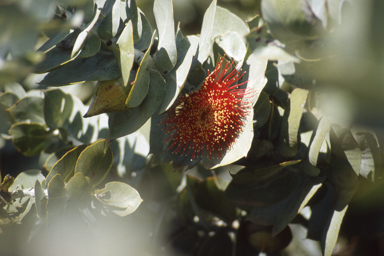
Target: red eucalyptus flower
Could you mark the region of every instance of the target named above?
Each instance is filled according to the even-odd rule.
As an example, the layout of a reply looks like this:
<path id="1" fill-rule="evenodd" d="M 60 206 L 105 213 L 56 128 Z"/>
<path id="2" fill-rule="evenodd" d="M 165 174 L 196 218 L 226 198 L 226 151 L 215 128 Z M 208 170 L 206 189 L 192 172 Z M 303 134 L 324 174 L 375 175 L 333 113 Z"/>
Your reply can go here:
<path id="1" fill-rule="evenodd" d="M 202 157 L 205 153 L 207 158 L 212 159 L 216 157 L 221 158 L 232 145 L 241 132 L 244 125 L 244 119 L 252 105 L 250 100 L 245 96 L 250 92 L 246 89 L 239 89 L 238 87 L 248 82 L 236 83 L 242 78 L 243 74 L 240 69 L 234 69 L 230 73 L 233 63 L 226 62 L 225 67 L 222 66 L 225 57 L 222 57 L 213 72 L 208 72 L 208 76 L 198 91 L 184 95 L 180 95 L 174 104 L 165 114 L 165 118 L 161 120 L 162 130 L 170 134 L 165 141 L 168 145 L 168 150 L 180 155 L 185 156 L 192 153 L 192 162 L 195 158 Z"/>

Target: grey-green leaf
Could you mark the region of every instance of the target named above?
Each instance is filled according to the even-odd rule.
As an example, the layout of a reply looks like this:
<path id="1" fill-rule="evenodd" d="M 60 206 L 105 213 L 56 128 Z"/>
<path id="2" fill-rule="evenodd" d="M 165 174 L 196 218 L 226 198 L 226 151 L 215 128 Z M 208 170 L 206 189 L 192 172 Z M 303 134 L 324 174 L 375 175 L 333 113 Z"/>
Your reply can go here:
<path id="1" fill-rule="evenodd" d="M 298 88 L 297 88 L 291 93 L 289 109 L 285 109 L 283 124 L 283 126 L 281 130 L 280 141 L 278 149 L 281 156 L 288 158 L 295 156 L 297 152 L 298 146 L 298 133 L 301 119 L 306 100 L 307 100 L 308 91 Z"/>
<path id="2" fill-rule="evenodd" d="M 18 186 L 22 187 L 23 188 L 33 188 L 36 182 L 37 181 L 41 182 L 46 179 L 45 178 L 43 174 L 42 174 L 40 170 L 27 170 L 29 171 L 22 172 L 16 177 L 13 183 L 9 188 L 8 191 L 15 191 Z"/>
<path id="3" fill-rule="evenodd" d="M 163 98 L 165 87 L 165 82 L 161 75 L 157 72 L 153 71 L 150 74 L 150 84 L 148 93 L 146 97 L 143 101 L 138 107 L 130 109 L 126 111 L 122 112 L 111 113 L 109 119 L 109 135 L 111 139 L 113 139 L 127 135 L 132 133 L 139 129 L 155 112 L 161 103 Z"/>
<path id="4" fill-rule="evenodd" d="M 20 152 L 27 156 L 31 156 L 39 153 L 43 150 L 49 147 L 55 137 L 51 131 L 47 131 L 45 127 L 39 124 L 35 123 L 18 123 L 13 125 L 9 131 L 9 133 L 12 137 L 13 144 Z"/>
<path id="5" fill-rule="evenodd" d="M 150 50 L 147 50 L 142 59 L 138 70 L 136 74 L 135 80 L 133 85 L 129 93 L 125 103 L 126 103 L 129 108 L 133 108 L 139 106 L 147 95 L 149 88 L 149 81 L 150 79 L 149 74 L 149 70 L 148 72 L 147 67 L 149 60 Z M 155 32 L 152 37 L 150 46 L 151 46 L 154 38 Z"/>
<path id="6" fill-rule="evenodd" d="M 124 84 L 124 87 L 128 85 L 129 78 L 133 63 L 134 59 L 134 47 L 133 32 L 132 23 L 130 20 L 127 25 L 125 27 L 119 38 L 116 43 L 118 47 L 117 55 L 119 61 L 118 62 L 121 72 Z"/>
<path id="7" fill-rule="evenodd" d="M 87 147 L 83 150 L 78 158 L 75 168 L 74 173 L 82 172 L 86 176 L 90 178 L 91 182 L 94 187 L 100 184 L 104 180 L 112 166 L 113 160 L 113 156 L 112 151 L 109 144 L 106 140 L 100 140 Z"/>
<path id="8" fill-rule="evenodd" d="M 212 2 L 206 11 L 204 15 L 201 32 L 199 44 L 199 51 L 198 60 L 201 64 L 202 63 L 207 59 L 211 51 L 212 45 L 212 36 L 215 17 L 217 0 L 213 0 Z"/>
<path id="9" fill-rule="evenodd" d="M 334 250 L 337 240 L 341 224 L 348 206 L 347 206 L 341 211 L 334 211 L 332 218 L 331 218 L 329 226 L 327 232 L 324 232 L 321 241 L 321 245 L 322 251 L 324 256 L 331 256 Z"/>
<path id="10" fill-rule="evenodd" d="M 77 160 L 82 151 L 87 147 L 86 143 L 85 145 L 81 145 L 70 150 L 63 155 L 52 167 L 46 178 L 48 184 L 52 178 L 57 174 L 60 174 L 62 178 L 64 181 L 68 181 L 73 175 Z"/>
<path id="11" fill-rule="evenodd" d="M 44 115 L 44 99 L 39 97 L 31 96 L 20 99 L 16 104 L 15 104 L 11 107 L 8 110 L 12 117 L 18 122 L 33 122 L 41 124 L 45 124 Z"/>
<path id="12" fill-rule="evenodd" d="M 55 129 L 63 126 L 66 121 L 70 116 L 73 110 L 74 104 L 72 96 L 63 92 L 62 90 L 58 89 L 50 90 L 45 91 L 44 106 L 44 116 L 46 124 L 52 129 Z"/>
<path id="13" fill-rule="evenodd" d="M 91 57 L 78 59 L 75 60 L 62 67 L 55 70 L 46 75 L 40 84 L 48 86 L 58 86 L 71 84 L 78 83 L 86 81 L 95 81 L 112 80 L 117 78 L 122 75 L 115 58 L 112 54 L 104 52 L 100 52 L 95 55 Z"/>
<path id="14" fill-rule="evenodd" d="M 55 214 L 59 212 L 64 206 L 69 198 L 68 194 L 64 188 L 65 185 L 62 179 L 60 174 L 56 174 L 51 180 L 48 184 L 47 188 L 48 190 L 48 196 L 47 209 L 49 214 Z"/>
<path id="15" fill-rule="evenodd" d="M 176 65 L 177 59 L 177 52 L 175 38 L 174 28 L 173 9 L 172 0 L 154 0 L 154 14 L 159 34 L 158 51 L 155 55 L 155 63 L 160 72 L 167 71 L 171 69 Z"/>
<path id="16" fill-rule="evenodd" d="M 112 207 L 111 211 L 122 217 L 127 215 L 133 212 L 138 208 L 142 201 L 142 200 L 137 190 L 136 190 L 129 185 L 125 183 L 119 182 L 108 182 L 103 189 L 95 191 L 96 198 L 104 204 Z"/>

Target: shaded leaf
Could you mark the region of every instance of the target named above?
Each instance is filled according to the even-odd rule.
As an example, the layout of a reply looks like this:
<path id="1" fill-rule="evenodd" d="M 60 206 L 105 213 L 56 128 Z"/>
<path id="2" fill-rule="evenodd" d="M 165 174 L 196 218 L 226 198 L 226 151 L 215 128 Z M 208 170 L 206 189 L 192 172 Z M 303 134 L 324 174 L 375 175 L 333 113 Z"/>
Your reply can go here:
<path id="1" fill-rule="evenodd" d="M 1 119 L 0 126 L 0 133 L 2 133 L 7 134 L 12 125 L 15 121 L 7 110 L 9 107 L 0 103 L 0 121 Z"/>
<path id="2" fill-rule="evenodd" d="M 100 49 L 101 45 L 101 42 L 99 38 L 95 35 L 91 34 L 90 36 L 89 34 L 83 45 L 80 53 L 78 57 L 79 58 L 86 58 L 94 56 Z"/>
<path id="3" fill-rule="evenodd" d="M 147 68 L 150 52 L 151 51 L 147 50 L 142 59 L 134 81 L 131 89 L 125 102 L 129 108 L 131 108 L 139 106 L 147 95 L 149 89 L 150 77 L 149 70 L 148 72 Z M 151 47 L 154 37 L 154 33 L 151 40 L 150 48 Z"/>
<path id="4" fill-rule="evenodd" d="M 142 31 L 141 36 L 138 42 L 135 43 L 135 48 L 141 51 L 144 51 L 148 49 L 151 43 L 151 39 L 153 34 L 153 31 L 151 26 L 148 20 L 144 14 L 140 12 L 140 15 L 142 23 Z"/>
<path id="5" fill-rule="evenodd" d="M 341 158 L 347 158 L 356 175 L 359 175 L 362 161 L 361 157 L 362 157 L 360 148 L 358 143 L 353 135 L 350 130 L 346 128 L 342 128 L 332 127 L 331 137 L 332 153 L 336 155 Z"/>
<path id="6" fill-rule="evenodd" d="M 61 209 L 63 209 L 65 205 L 69 198 L 69 196 L 64 187 L 65 186 L 60 174 L 55 174 L 52 178 L 48 184 L 47 188 L 48 190 L 48 195 L 47 210 L 49 214 L 54 214 L 58 213 Z"/>
<path id="7" fill-rule="evenodd" d="M 1 93 L 0 100 L 0 104 L 1 104 L 7 107 L 10 107 L 16 103 L 19 98 L 15 93 L 11 92 L 6 92 L 2 94 Z"/>
<path id="8" fill-rule="evenodd" d="M 42 204 L 41 200 L 45 197 L 44 190 L 43 190 L 41 185 L 38 179 L 37 181 L 36 179 L 34 187 L 35 193 L 35 205 L 37 213 L 37 216 L 41 218 L 42 217 L 44 216 L 42 210 Z"/>
<path id="9" fill-rule="evenodd" d="M 226 256 L 230 256 L 232 255 L 233 247 L 233 242 L 231 238 L 228 233 L 221 232 L 217 232 L 212 236 L 210 236 L 205 239 L 199 248 L 198 252 L 197 253 L 198 256 L 212 256 L 217 255 Z"/>
<path id="10" fill-rule="evenodd" d="M 33 122 L 43 124 L 45 123 L 44 116 L 44 99 L 39 97 L 32 96 L 28 96 L 21 99 L 17 102 L 11 107 L 8 110 L 12 117 L 18 122 Z"/>
<path id="11" fill-rule="evenodd" d="M 164 165 L 158 165 L 151 168 L 146 169 L 142 176 L 140 180 L 139 187 L 139 191 L 142 191 L 141 195 L 144 200 L 155 200 L 157 201 L 166 200 L 175 195 L 178 187 L 179 187 L 182 177 L 179 172 L 175 172 L 171 164 Z"/>
<path id="12" fill-rule="evenodd" d="M 262 183 L 260 184 L 266 183 L 271 180 L 272 180 L 282 172 L 284 168 L 288 166 L 297 164 L 301 162 L 300 160 L 294 160 L 296 161 L 291 161 L 285 162 L 275 165 L 271 165 L 263 168 L 255 169 L 251 167 L 247 167 L 243 169 L 234 175 L 232 175 L 232 182 L 235 184 L 258 183 Z"/>
<path id="13" fill-rule="evenodd" d="M 265 92 L 261 92 L 257 101 L 254 108 L 254 120 L 256 120 L 256 124 L 255 128 L 261 128 L 268 120 L 270 116 L 271 112 L 271 107 L 272 107 L 268 96 Z"/>
<path id="14" fill-rule="evenodd" d="M 51 170 L 54 164 L 66 154 L 66 153 L 74 148 L 73 146 L 67 146 L 69 147 L 65 147 L 61 148 L 53 153 L 52 153 L 47 157 L 43 166 L 44 169 L 49 173 Z"/>
<path id="15" fill-rule="evenodd" d="M 143 16 L 139 16 L 139 13 L 136 2 L 135 0 L 126 0 L 125 7 L 126 20 L 131 21 L 133 29 L 133 34 L 134 42 L 136 43 L 140 38 L 142 34 L 142 29 L 143 29 L 142 25 L 142 21 L 140 18 Z"/>
<path id="16" fill-rule="evenodd" d="M 78 83 L 86 81 L 95 81 L 112 80 L 117 78 L 122 75 L 114 56 L 109 53 L 100 51 L 95 55 L 91 57 L 87 58 L 79 58 L 67 64 L 60 68 L 54 70 L 45 76 L 43 80 L 39 83 L 48 86 L 58 86 L 71 84 Z"/>
<path id="17" fill-rule="evenodd" d="M 82 172 L 83 174 L 91 179 L 91 182 L 94 187 L 100 184 L 104 180 L 112 166 L 113 158 L 112 151 L 109 144 L 106 140 L 100 140 L 94 143 L 93 143 L 84 149 L 79 156 L 75 168 L 74 173 Z"/>
<path id="18" fill-rule="evenodd" d="M 65 191 L 69 194 L 70 198 L 70 200 L 80 200 L 87 196 L 90 197 L 91 195 L 91 187 L 87 179 L 82 172 L 78 172 L 71 178 L 65 186 Z"/>
<path id="19" fill-rule="evenodd" d="M 128 110 L 123 112 L 111 113 L 109 119 L 109 135 L 111 139 L 113 139 L 127 135 L 134 132 L 147 122 L 147 121 L 155 112 L 161 103 L 163 97 L 165 85 L 165 81 L 159 73 L 155 72 L 150 72 L 150 86 L 149 91 L 146 97 L 143 101 L 138 107 L 134 108 Z"/>
<path id="20" fill-rule="evenodd" d="M 219 189 L 216 177 L 209 177 L 199 184 L 196 190 L 195 198 L 196 202 L 200 207 L 213 213 L 226 221 L 231 222 L 235 220 L 237 216 L 236 212 L 236 208 L 234 204 L 225 196 L 223 191 Z"/>
<path id="21" fill-rule="evenodd" d="M 159 109 L 159 114 L 160 114 L 169 109 L 172 105 L 183 88 L 191 67 L 193 57 L 196 52 L 198 45 L 198 38 L 194 36 L 190 36 L 187 38 L 184 37 L 179 28 L 176 35 L 177 57 L 177 62 L 175 67 L 171 71 L 166 74 L 166 91 L 165 96 L 161 105 Z"/>
<path id="22" fill-rule="evenodd" d="M 147 161 L 147 157 L 149 153 L 149 146 L 147 140 L 140 130 L 136 132 L 124 137 L 116 139 L 115 141 L 111 141 L 111 147 L 113 152 L 114 158 L 114 165 L 117 169 L 117 174 L 121 177 L 130 177 L 133 172 L 141 170 L 144 166 Z"/>
<path id="23" fill-rule="evenodd" d="M 308 44 L 307 41 L 314 40 L 318 38 L 322 29 L 322 24 L 318 19 L 311 11 L 307 5 L 303 5 L 302 0 L 295 0 L 289 3 L 282 3 L 277 0 L 267 0 L 262 2 L 261 7 L 261 11 L 264 19 L 274 38 L 291 47 L 296 49 L 299 48 L 304 47 Z"/>
<path id="24" fill-rule="evenodd" d="M 55 46 L 57 47 L 52 48 L 45 53 L 45 59 L 41 62 L 35 67 L 35 73 L 44 73 L 63 65 L 75 59 L 77 55 L 71 57 L 71 51 L 76 40 L 80 32 L 79 30 L 75 30 Z"/>
<path id="25" fill-rule="evenodd" d="M 18 123 L 13 125 L 9 131 L 9 133 L 12 137 L 13 144 L 20 152 L 27 156 L 31 156 L 39 153 L 43 150 L 49 147 L 55 137 L 51 131 L 47 131 L 45 127 L 39 124 L 33 123 Z"/>
<path id="26" fill-rule="evenodd" d="M 74 107 L 74 103 L 71 95 L 65 93 L 59 89 L 49 90 L 45 91 L 44 106 L 44 114 L 45 122 L 50 129 L 56 129 L 63 126 L 68 118 L 69 118 L 72 112 Z"/>
<path id="27" fill-rule="evenodd" d="M 104 7 L 102 10 L 102 14 L 104 17 L 101 21 L 97 28 L 97 32 L 100 37 L 105 40 L 109 40 L 116 36 L 117 33 L 119 28 L 120 22 L 120 1 L 111 0 L 107 0 L 104 5 Z"/>
<path id="28" fill-rule="evenodd" d="M 270 254 L 277 253 L 287 247 L 290 243 L 292 239 L 292 234 L 291 230 L 289 226 L 285 227 L 279 234 L 275 235 L 271 232 L 270 227 L 259 226 L 255 225 L 254 229 L 257 229 L 253 233 L 249 234 L 248 238 L 250 245 L 259 251 Z M 250 229 L 252 228 L 247 228 Z"/>
<path id="29" fill-rule="evenodd" d="M 78 158 L 81 153 L 87 146 L 88 145 L 81 145 L 70 150 L 65 153 L 52 167 L 46 178 L 48 184 L 52 178 L 57 174 L 60 174 L 63 180 L 67 182 L 73 175 L 77 161 Z"/>
<path id="30" fill-rule="evenodd" d="M 56 35 L 49 36 L 49 38 L 37 51 L 45 52 L 50 50 L 58 44 L 63 40 L 71 33 L 70 29 L 63 29 L 63 30 L 55 34 Z"/>

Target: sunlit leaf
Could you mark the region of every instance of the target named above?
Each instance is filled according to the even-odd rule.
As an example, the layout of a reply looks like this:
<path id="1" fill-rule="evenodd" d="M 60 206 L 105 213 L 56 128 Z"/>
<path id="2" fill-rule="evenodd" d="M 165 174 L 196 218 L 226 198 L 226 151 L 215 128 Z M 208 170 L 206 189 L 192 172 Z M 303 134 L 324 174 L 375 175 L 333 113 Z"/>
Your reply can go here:
<path id="1" fill-rule="evenodd" d="M 22 172 L 16 177 L 13 183 L 9 188 L 8 190 L 11 191 L 15 191 L 17 187 L 24 188 L 30 188 L 34 187 L 36 181 L 42 182 L 45 178 L 43 174 L 42 174 L 40 170 L 27 170 L 29 171 Z"/>
<path id="2" fill-rule="evenodd" d="M 199 52 L 198 59 L 200 63 L 203 63 L 208 57 L 211 51 L 212 43 L 212 38 L 213 28 L 216 10 L 216 6 L 217 2 L 218 1 L 214 0 L 212 2 L 206 11 L 204 15 L 201 32 L 199 44 Z"/>
<path id="3" fill-rule="evenodd" d="M 176 65 L 177 57 L 177 52 L 176 48 L 174 28 L 173 9 L 172 0 L 154 0 L 154 14 L 156 21 L 158 32 L 159 40 L 157 48 L 158 50 L 154 57 L 156 66 L 160 72 L 167 71 L 171 69 Z"/>
<path id="4" fill-rule="evenodd" d="M 302 89 L 296 88 L 292 93 L 290 97 L 290 102 L 289 109 L 286 109 L 284 113 L 283 125 L 281 130 L 280 141 L 278 148 L 279 152 L 282 156 L 287 158 L 295 156 L 297 152 L 298 146 L 298 133 L 301 119 L 306 100 L 307 100 L 308 91 Z"/>
<path id="5" fill-rule="evenodd" d="M 116 56 L 117 54 L 118 63 L 120 67 L 124 86 L 128 85 L 129 78 L 133 63 L 134 59 L 134 45 L 133 32 L 132 23 L 130 20 L 126 25 L 120 36 L 116 43 L 119 50 L 115 51 Z"/>
<path id="6" fill-rule="evenodd" d="M 339 232 L 345 213 L 348 208 L 348 206 L 347 206 L 341 211 L 335 211 L 333 214 L 328 227 L 327 231 L 323 236 L 321 240 L 321 244 L 322 250 L 324 256 L 331 256 L 334 250 L 336 243 L 338 239 Z"/>
<path id="7" fill-rule="evenodd" d="M 101 11 L 100 10 L 100 9 L 95 8 L 95 12 L 93 17 L 92 19 L 86 27 L 81 31 L 77 37 L 73 47 L 72 50 L 71 56 L 72 58 L 77 55 L 84 43 L 93 27 L 98 19 Z M 95 37 L 94 40 L 97 40 Z"/>
<path id="8" fill-rule="evenodd" d="M 124 87 L 123 83 L 122 78 L 118 78 L 114 80 L 105 81 L 101 81 L 97 84 L 97 88 L 92 102 L 87 112 L 83 117 L 89 117 L 103 113 L 108 113 L 115 112 L 124 111 L 128 110 L 128 106 L 124 103 L 128 95 L 127 90 L 128 88 Z"/>
<path id="9" fill-rule="evenodd" d="M 106 205 L 111 207 L 112 212 L 120 216 L 125 216 L 133 212 L 138 208 L 142 201 L 141 197 L 137 191 L 126 183 L 118 182 L 110 182 L 105 185 L 105 188 L 95 191 L 95 197 L 100 201 Z"/>

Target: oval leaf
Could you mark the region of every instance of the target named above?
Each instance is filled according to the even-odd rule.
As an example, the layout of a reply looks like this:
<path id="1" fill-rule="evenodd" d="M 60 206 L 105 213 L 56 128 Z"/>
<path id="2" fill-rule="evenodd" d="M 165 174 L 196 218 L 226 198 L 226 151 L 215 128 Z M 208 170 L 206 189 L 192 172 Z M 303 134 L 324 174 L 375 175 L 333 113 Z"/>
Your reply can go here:
<path id="1" fill-rule="evenodd" d="M 44 116 L 44 99 L 39 97 L 31 96 L 29 97 L 25 97 L 21 99 L 17 102 L 10 108 L 8 110 L 12 117 L 18 122 L 33 122 L 43 124 L 45 123 Z"/>
<path id="2" fill-rule="evenodd" d="M 113 159 L 112 151 L 109 144 L 106 140 L 99 140 L 84 149 L 81 153 L 77 161 L 75 168 L 74 173 L 82 172 L 86 176 L 90 178 L 93 186 L 97 186 L 99 184 L 104 180 L 108 173 L 111 167 L 112 167 Z"/>
<path id="3" fill-rule="evenodd" d="M 55 137 L 51 131 L 47 131 L 45 127 L 39 124 L 33 123 L 18 123 L 13 125 L 9 131 L 9 133 L 12 137 L 13 144 L 21 153 L 27 156 L 31 156 L 39 153 L 43 150 L 49 147 Z"/>
<path id="4" fill-rule="evenodd" d="M 48 184 L 52 178 L 57 174 L 60 174 L 62 178 L 64 181 L 68 181 L 71 176 L 73 175 L 77 160 L 82 151 L 88 146 L 86 145 L 81 145 L 70 150 L 63 155 L 52 167 L 52 168 L 48 174 L 46 179 Z"/>
<path id="5" fill-rule="evenodd" d="M 63 91 L 59 89 L 54 89 L 56 90 L 51 90 L 45 91 L 44 106 L 44 115 L 45 121 L 49 128 L 54 129 L 58 128 L 63 126 L 65 122 L 70 116 L 74 107 L 74 104 L 72 96 L 63 92 Z"/>
<path id="6" fill-rule="evenodd" d="M 142 201 L 141 197 L 137 191 L 126 183 L 118 182 L 108 182 L 103 189 L 95 191 L 96 198 L 104 204 L 108 206 L 113 206 L 112 211 L 118 215 L 125 216 L 133 212 L 138 208 Z"/>
<path id="7" fill-rule="evenodd" d="M 41 183 L 45 178 L 43 174 L 42 174 L 40 170 L 27 170 L 29 171 L 22 172 L 15 178 L 13 184 L 9 187 L 8 191 L 13 192 L 11 191 L 15 191 L 18 186 L 22 188 L 33 188 L 37 180 L 38 181 Z"/>

